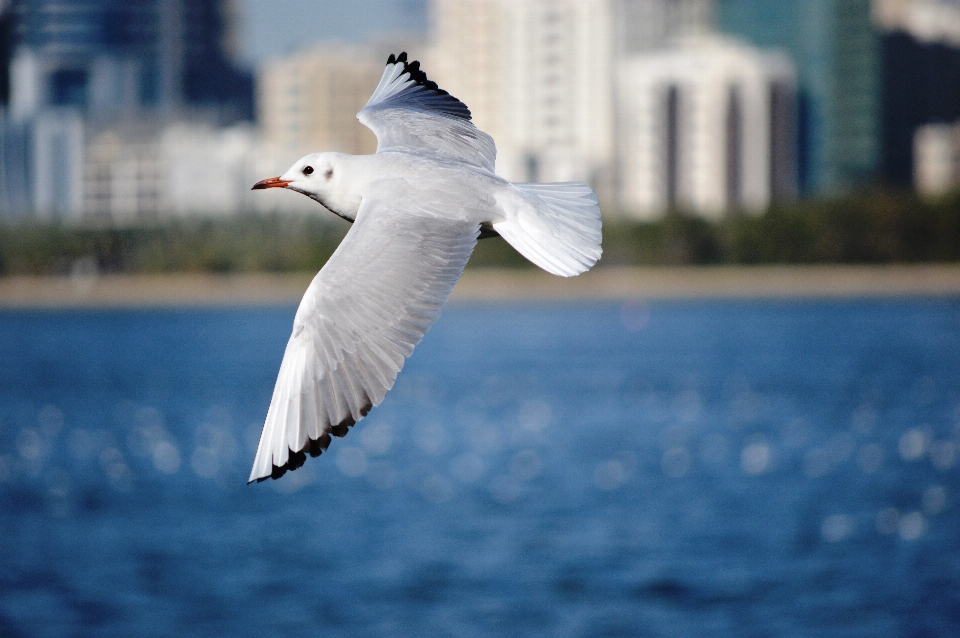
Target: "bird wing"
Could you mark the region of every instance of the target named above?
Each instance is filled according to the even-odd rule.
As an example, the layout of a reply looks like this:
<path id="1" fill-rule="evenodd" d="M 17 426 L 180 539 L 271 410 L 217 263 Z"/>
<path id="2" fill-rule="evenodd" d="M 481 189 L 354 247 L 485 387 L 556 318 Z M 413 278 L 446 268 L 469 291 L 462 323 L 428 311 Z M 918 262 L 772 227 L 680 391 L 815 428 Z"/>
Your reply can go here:
<path id="1" fill-rule="evenodd" d="M 357 115 L 358 120 L 372 130 L 378 138 L 377 152 L 402 151 L 466 163 L 494 173 L 496 149 L 493 139 L 472 123 L 470 110 L 459 100 L 440 88 L 420 70 L 418 61 L 407 62 L 406 52 L 397 57 L 390 56 L 380 82 L 367 104 Z"/>
<path id="2" fill-rule="evenodd" d="M 396 196 L 402 187 L 380 189 L 384 196 L 365 199 L 347 236 L 310 285 L 298 309 L 291 336 L 287 344 L 250 477 L 250 482 L 278 476 L 303 464 L 307 453 L 317 457 L 329 444 L 331 434 L 340 437 L 385 397 L 406 359 L 434 321 L 461 274 L 476 243 L 480 224 L 444 217 L 417 198 Z"/>

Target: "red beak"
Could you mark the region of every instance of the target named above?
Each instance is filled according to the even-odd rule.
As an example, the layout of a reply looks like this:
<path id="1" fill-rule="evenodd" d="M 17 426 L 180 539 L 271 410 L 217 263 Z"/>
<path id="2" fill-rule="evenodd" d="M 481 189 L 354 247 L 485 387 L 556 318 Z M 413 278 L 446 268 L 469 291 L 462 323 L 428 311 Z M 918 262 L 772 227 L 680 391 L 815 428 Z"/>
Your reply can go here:
<path id="1" fill-rule="evenodd" d="M 272 177 L 260 181 L 253 185 L 252 190 L 255 190 L 271 188 L 285 188 L 291 181 L 283 180 L 279 177 Z"/>

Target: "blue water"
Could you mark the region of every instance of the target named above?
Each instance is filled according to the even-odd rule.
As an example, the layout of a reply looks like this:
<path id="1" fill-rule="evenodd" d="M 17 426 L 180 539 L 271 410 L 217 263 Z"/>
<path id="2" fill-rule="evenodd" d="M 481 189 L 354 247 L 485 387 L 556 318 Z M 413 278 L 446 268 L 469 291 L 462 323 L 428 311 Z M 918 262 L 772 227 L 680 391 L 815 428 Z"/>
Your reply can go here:
<path id="1" fill-rule="evenodd" d="M 420 345 L 385 402 L 325 454 L 277 482 L 244 485 L 295 309 L 0 312 L 0 636 L 870 636 L 958 636 L 960 627 L 960 300 L 889 301 L 680 302 L 640 304 L 452 305 Z"/>

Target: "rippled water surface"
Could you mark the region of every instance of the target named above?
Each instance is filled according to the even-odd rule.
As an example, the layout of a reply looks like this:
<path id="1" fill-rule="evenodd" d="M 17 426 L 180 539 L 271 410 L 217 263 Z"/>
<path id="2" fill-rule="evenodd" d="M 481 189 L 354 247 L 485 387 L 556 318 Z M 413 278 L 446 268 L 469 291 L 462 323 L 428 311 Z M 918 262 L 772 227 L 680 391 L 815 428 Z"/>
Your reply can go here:
<path id="1" fill-rule="evenodd" d="M 417 350 L 384 403 L 325 454 L 279 481 L 244 485 L 295 309 L 0 313 L 0 635 L 7 636 L 841 636 L 958 636 L 960 623 L 960 301 L 735 302 L 450 306 Z"/>

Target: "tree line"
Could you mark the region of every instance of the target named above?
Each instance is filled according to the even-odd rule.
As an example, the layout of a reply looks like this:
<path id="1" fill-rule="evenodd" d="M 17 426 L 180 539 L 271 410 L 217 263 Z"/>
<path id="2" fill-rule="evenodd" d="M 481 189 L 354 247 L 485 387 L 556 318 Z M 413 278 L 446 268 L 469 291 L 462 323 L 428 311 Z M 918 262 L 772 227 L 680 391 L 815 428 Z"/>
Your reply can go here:
<path id="1" fill-rule="evenodd" d="M 960 261 L 960 192 L 935 200 L 923 200 L 905 193 L 873 192 L 832 199 L 776 206 L 760 216 L 734 212 L 715 222 L 676 210 L 653 222 L 605 221 L 604 230 L 602 266 L 745 264 L 874 264 Z M 129 226 L 50 223 L 31 221 L 0 224 L 0 275 L 63 275 L 80 270 L 104 273 L 229 272 L 273 272 L 316 271 L 324 264 L 350 227 L 346 222 L 319 215 L 302 216 L 273 214 L 212 218 L 181 218 Z M 523 268 L 532 267 L 500 238 L 481 240 L 468 267 L 494 266 Z M 610 215 L 609 219 L 624 220 L 624 216 Z"/>

